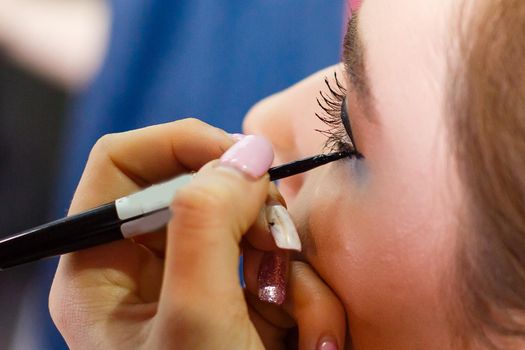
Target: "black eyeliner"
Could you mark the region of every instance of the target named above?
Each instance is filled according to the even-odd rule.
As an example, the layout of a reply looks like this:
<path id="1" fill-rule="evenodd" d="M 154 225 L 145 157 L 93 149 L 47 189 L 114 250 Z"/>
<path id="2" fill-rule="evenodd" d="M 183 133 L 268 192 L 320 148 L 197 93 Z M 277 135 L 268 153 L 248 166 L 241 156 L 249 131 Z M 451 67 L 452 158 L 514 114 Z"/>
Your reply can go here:
<path id="1" fill-rule="evenodd" d="M 270 176 L 270 180 L 273 181 L 277 180 L 298 174 L 308 171 L 325 164 L 341 159 L 354 156 L 359 158 L 359 154 L 357 153 L 345 151 L 333 152 L 335 153 L 317 155 L 312 157 L 299 160 L 279 166 L 270 169 L 268 172 Z"/>
<path id="2" fill-rule="evenodd" d="M 171 213 L 169 207 L 178 190 L 193 179 L 191 174 L 185 174 L 163 183 L 152 186 L 135 193 L 98 207 L 33 228 L 0 240 L 0 270 L 49 257 L 68 253 L 127 238 L 153 231 L 162 227 L 171 219 Z M 350 157 L 361 158 L 358 152 L 341 151 L 328 154 L 323 154 L 299 160 L 269 169 L 270 180 L 274 181 L 305 172 L 331 162 Z"/>
<path id="3" fill-rule="evenodd" d="M 346 132 L 348 135 L 352 144 L 353 148 L 357 154 L 360 154 L 357 149 L 351 126 L 347 108 L 347 100 L 345 96 L 341 104 L 341 119 Z"/>

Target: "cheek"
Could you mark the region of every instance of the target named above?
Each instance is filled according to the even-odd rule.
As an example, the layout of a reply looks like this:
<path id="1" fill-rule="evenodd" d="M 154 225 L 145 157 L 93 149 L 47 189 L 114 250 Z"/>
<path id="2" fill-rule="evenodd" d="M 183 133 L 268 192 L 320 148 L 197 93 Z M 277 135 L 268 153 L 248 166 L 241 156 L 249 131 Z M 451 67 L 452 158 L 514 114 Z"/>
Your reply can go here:
<path id="1" fill-rule="evenodd" d="M 304 253 L 309 261 L 322 277 L 337 293 L 345 301 L 345 296 L 350 294 L 352 286 L 347 279 L 349 271 L 353 271 L 359 263 L 354 259 L 358 256 L 355 249 L 360 246 L 356 240 L 360 228 L 356 227 L 355 212 L 350 196 L 351 192 L 348 188 L 347 177 L 338 174 L 342 172 L 333 171 L 336 166 L 330 165 L 322 169 L 316 170 L 309 173 L 301 190 L 290 206 L 290 210 L 295 220 L 304 242 Z M 355 281 L 355 273 L 351 280 Z"/>
<path id="2" fill-rule="evenodd" d="M 328 284 L 334 289 L 345 305 L 350 317 L 378 327 L 390 327 L 401 321 L 404 314 L 408 319 L 426 322 L 426 317 L 433 317 L 428 311 L 435 308 L 439 278 L 436 267 L 439 240 L 432 233 L 436 230 L 431 221 L 424 219 L 423 208 L 419 214 L 415 208 L 421 203 L 411 204 L 410 196 L 399 197 L 400 193 L 383 188 L 380 196 L 374 196 L 367 182 L 367 174 L 356 174 L 355 169 L 349 171 L 348 164 L 342 163 L 328 167 L 309 175 L 301 191 L 291 207 L 292 213 L 298 222 L 300 231 L 309 233 L 311 249 L 306 253 L 309 261 Z"/>

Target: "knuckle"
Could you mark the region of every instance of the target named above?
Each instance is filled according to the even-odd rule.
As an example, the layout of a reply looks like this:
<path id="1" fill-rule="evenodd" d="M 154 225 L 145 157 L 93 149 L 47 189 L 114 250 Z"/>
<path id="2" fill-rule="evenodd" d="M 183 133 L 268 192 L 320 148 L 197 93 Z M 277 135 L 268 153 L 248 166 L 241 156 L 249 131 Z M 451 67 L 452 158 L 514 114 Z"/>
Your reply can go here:
<path id="1" fill-rule="evenodd" d="M 93 148 L 94 149 L 101 149 L 103 150 L 111 148 L 111 145 L 113 145 L 118 134 L 114 133 L 109 133 L 111 134 L 106 134 L 99 138 L 96 142 Z"/>
<path id="2" fill-rule="evenodd" d="M 189 186 L 180 190 L 172 203 L 172 211 L 177 214 L 178 222 L 184 226 L 201 227 L 205 225 L 214 225 L 214 218 L 219 218 L 225 215 L 227 205 L 226 194 L 224 190 L 215 188 L 214 191 L 204 186 Z"/>
<path id="3" fill-rule="evenodd" d="M 118 134 L 114 133 L 104 135 L 98 139 L 92 148 L 89 157 L 91 159 L 100 157 L 104 157 L 109 154 L 116 141 Z"/>
<path id="4" fill-rule="evenodd" d="M 195 129 L 209 126 L 209 125 L 202 121 L 198 119 L 193 117 L 189 117 L 175 122 L 175 125 L 182 128 L 187 129 L 185 128 L 191 129 Z"/>
<path id="5" fill-rule="evenodd" d="M 214 173 L 213 175 L 200 174 L 192 183 L 178 191 L 171 204 L 171 209 L 174 214 L 174 220 L 170 223 L 175 232 L 180 232 L 188 230 L 200 232 L 199 237 L 205 234 L 210 243 L 215 243 L 219 236 L 213 232 L 228 230 L 235 234 L 236 238 L 244 233 L 255 221 L 265 198 L 266 192 L 261 188 L 256 188 L 240 180 L 238 176 Z M 258 200 L 259 196 L 261 200 L 259 204 Z"/>
<path id="6" fill-rule="evenodd" d="M 191 140 L 202 137 L 213 142 L 209 143 L 203 144 L 204 148 L 214 149 L 216 152 L 216 158 L 225 152 L 230 147 L 233 142 L 231 138 L 227 136 L 226 132 L 203 121 L 192 117 L 173 122 L 173 132 L 183 134 L 189 139 L 192 134 Z"/>
<path id="7" fill-rule="evenodd" d="M 317 305 L 325 299 L 327 290 L 317 276 L 312 270 L 309 264 L 301 261 L 293 261 L 290 267 L 290 272 L 293 279 L 294 288 L 308 291 L 305 293 L 299 293 L 299 297 L 295 298 L 295 301 L 298 306 L 302 308 L 311 305 Z"/>
<path id="8" fill-rule="evenodd" d="M 297 288 L 307 292 L 301 293 L 301 297 L 295 298 L 295 302 L 302 308 L 318 307 L 322 309 L 330 310 L 335 313 L 341 311 L 343 308 L 341 302 L 334 293 L 321 279 L 308 263 L 298 261 L 294 261 L 290 267 L 294 282 Z"/>
<path id="9" fill-rule="evenodd" d="M 218 304 L 212 301 L 214 299 L 207 296 L 202 296 L 197 293 L 190 295 L 187 293 L 180 293 L 181 295 L 172 296 L 171 300 L 164 301 L 161 309 L 163 325 L 168 328 L 170 332 L 178 333 L 183 338 L 189 334 L 194 334 L 200 332 L 205 332 L 222 326 L 233 325 L 246 324 L 248 316 L 246 309 L 233 302 L 226 302 L 222 304 Z M 228 305 L 228 312 L 224 312 L 222 305 Z"/>
<path id="10" fill-rule="evenodd" d="M 174 207 L 182 207 L 188 210 L 193 211 L 208 210 L 219 209 L 223 201 L 221 194 L 217 193 L 220 191 L 211 190 L 203 186 L 196 185 L 198 186 L 189 186 L 183 189 L 179 192 L 174 200 Z"/>

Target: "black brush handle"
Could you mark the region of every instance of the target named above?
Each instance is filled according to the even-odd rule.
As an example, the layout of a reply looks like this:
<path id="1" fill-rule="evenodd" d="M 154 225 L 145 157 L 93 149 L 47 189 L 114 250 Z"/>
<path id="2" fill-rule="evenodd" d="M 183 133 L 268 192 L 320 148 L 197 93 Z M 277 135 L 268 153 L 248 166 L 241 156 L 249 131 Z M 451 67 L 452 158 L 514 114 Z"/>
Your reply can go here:
<path id="1" fill-rule="evenodd" d="M 114 203 L 109 203 L 82 213 L 54 221 L 31 229 L 0 240 L 0 270 L 10 267 L 34 261 L 39 259 L 67 253 L 116 240 L 123 238 L 120 229 L 120 223 Z"/>

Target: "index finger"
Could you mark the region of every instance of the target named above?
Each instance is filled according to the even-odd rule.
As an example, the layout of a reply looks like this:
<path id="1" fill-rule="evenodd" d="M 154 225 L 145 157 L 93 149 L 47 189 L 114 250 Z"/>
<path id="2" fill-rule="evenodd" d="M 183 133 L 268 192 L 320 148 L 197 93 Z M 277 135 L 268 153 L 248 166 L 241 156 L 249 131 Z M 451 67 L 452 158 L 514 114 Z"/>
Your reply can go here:
<path id="1" fill-rule="evenodd" d="M 73 202 L 70 213 L 76 212 L 102 204 L 152 184 L 160 182 L 181 173 L 198 169 L 209 161 L 218 158 L 235 142 L 226 132 L 195 119 L 185 119 L 177 121 L 122 133 L 106 135 L 99 140 L 91 151 L 87 165 L 76 192 L 83 194 Z"/>

